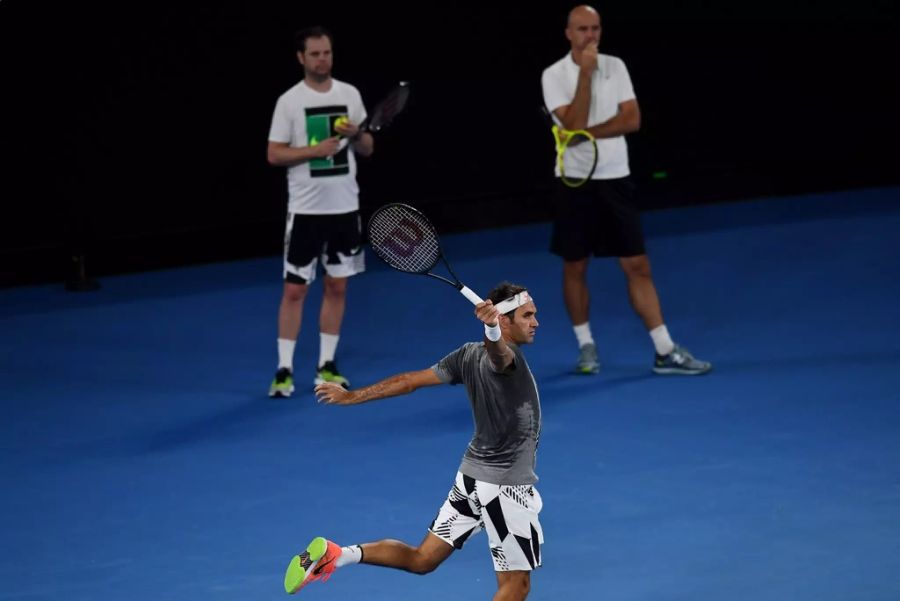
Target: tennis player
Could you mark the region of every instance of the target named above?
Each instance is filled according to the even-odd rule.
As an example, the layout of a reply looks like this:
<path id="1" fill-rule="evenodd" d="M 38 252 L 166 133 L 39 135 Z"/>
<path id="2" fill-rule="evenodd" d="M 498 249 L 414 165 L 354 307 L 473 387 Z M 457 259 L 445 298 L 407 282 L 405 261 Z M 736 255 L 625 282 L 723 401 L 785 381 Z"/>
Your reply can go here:
<path id="1" fill-rule="evenodd" d="M 327 580 L 336 568 L 359 563 L 396 568 L 421 575 L 431 572 L 483 528 L 486 532 L 499 587 L 494 600 L 523 601 L 529 592 L 531 571 L 541 565 L 542 530 L 538 517 L 543 504 L 536 487 L 535 461 L 541 426 L 541 410 L 536 383 L 519 346 L 533 342 L 537 325 L 535 302 L 524 287 L 504 282 L 491 291 L 487 300 L 475 306 L 475 315 L 484 325 L 484 341 L 466 343 L 427 369 L 395 375 L 365 388 L 350 391 L 335 383 L 322 383 L 315 388 L 320 403 L 350 405 L 413 392 L 422 387 L 443 384 L 464 384 L 472 407 L 475 430 L 447 498 L 418 548 L 393 539 L 342 547 L 322 537 L 315 538 L 288 566 L 284 582 L 287 593 L 295 593 L 312 580 Z"/>

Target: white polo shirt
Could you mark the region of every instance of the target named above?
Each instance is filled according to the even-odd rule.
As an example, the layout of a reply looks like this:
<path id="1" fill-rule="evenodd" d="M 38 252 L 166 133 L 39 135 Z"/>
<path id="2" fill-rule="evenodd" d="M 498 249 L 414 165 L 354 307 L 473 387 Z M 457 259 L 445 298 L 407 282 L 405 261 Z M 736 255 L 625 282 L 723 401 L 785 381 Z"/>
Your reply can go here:
<path id="1" fill-rule="evenodd" d="M 268 141 L 286 143 L 293 147 L 304 147 L 336 134 L 334 127 L 335 119 L 347 115 L 352 122 L 359 124 L 365 119 L 366 113 L 360 94 L 355 87 L 347 83 L 332 79 L 332 85 L 329 91 L 322 93 L 311 88 L 301 81 L 278 98 L 273 116 Z M 289 200 L 288 210 L 292 213 L 313 214 L 345 214 L 359 209 L 356 158 L 348 143 L 344 141 L 340 151 L 331 158 L 310 160 L 287 169 Z"/>
<path id="2" fill-rule="evenodd" d="M 603 123 L 617 114 L 619 104 L 636 98 L 628 71 L 623 61 L 617 57 L 603 54 L 598 54 L 598 69 L 593 72 L 591 84 L 591 96 L 588 120 L 588 127 Z M 544 70 L 542 77 L 543 98 L 546 108 L 552 112 L 559 107 L 571 104 L 574 99 L 580 67 L 576 64 L 569 53 L 561 59 Z M 624 135 L 611 138 L 597 139 L 598 161 L 591 179 L 612 179 L 624 177 L 630 174 L 626 141 Z M 567 151 L 573 153 L 580 152 L 590 154 L 590 149 L 576 146 Z M 562 125 L 555 116 L 553 118 L 557 125 Z M 555 171 L 557 177 L 561 176 L 557 167 Z"/>

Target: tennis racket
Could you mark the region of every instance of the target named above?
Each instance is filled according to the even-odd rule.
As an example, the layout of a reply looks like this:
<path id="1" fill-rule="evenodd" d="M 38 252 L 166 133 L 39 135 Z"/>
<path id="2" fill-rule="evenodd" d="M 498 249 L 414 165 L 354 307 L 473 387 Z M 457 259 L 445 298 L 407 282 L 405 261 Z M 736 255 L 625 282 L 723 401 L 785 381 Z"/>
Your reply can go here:
<path id="1" fill-rule="evenodd" d="M 561 180 L 566 186 L 574 188 L 579 187 L 591 179 L 598 162 L 598 150 L 595 137 L 586 130 L 566 130 L 553 122 L 551 130 L 553 135 L 556 151 L 556 166 Z M 549 114 L 544 108 L 544 112 L 549 118 Z"/>
<path id="2" fill-rule="evenodd" d="M 484 301 L 479 296 L 460 281 L 443 254 L 435 228 L 423 213 L 412 207 L 401 203 L 391 203 L 378 208 L 369 220 L 367 229 L 370 243 L 377 256 L 394 269 L 407 273 L 426 275 L 452 286 L 475 305 Z M 439 275 L 431 271 L 442 261 L 451 278 Z"/>
<path id="3" fill-rule="evenodd" d="M 402 81 L 394 87 L 388 95 L 378 102 L 371 113 L 364 119 L 359 128 L 360 133 L 366 131 L 372 133 L 379 132 L 390 124 L 404 109 L 408 101 L 410 90 L 409 82 Z M 335 120 L 335 126 L 347 122 L 348 118 L 344 116 Z M 342 148 L 348 143 L 342 142 Z"/>
<path id="4" fill-rule="evenodd" d="M 382 100 L 378 102 L 374 108 L 361 125 L 361 129 L 370 132 L 378 132 L 386 127 L 403 111 L 407 104 L 410 92 L 410 82 L 400 81 Z"/>

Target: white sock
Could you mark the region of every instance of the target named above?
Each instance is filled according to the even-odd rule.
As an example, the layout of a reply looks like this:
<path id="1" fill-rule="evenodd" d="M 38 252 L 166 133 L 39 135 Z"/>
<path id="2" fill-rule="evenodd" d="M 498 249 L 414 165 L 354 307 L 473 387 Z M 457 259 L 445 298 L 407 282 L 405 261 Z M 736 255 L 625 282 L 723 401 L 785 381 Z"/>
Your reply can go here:
<path id="1" fill-rule="evenodd" d="M 320 367 L 325 363 L 329 361 L 333 361 L 335 356 L 336 350 L 340 336 L 324 333 L 320 333 L 320 353 L 318 366 Z"/>
<path id="2" fill-rule="evenodd" d="M 362 551 L 360 545 L 354 545 L 350 546 L 342 547 L 342 553 L 335 563 L 337 569 L 346 565 L 352 565 L 360 562 L 362 558 Z"/>
<path id="3" fill-rule="evenodd" d="M 665 325 L 663 324 L 651 330 L 649 333 L 653 341 L 656 351 L 656 353 L 662 356 L 667 355 L 674 350 L 674 344 Z"/>
<path id="4" fill-rule="evenodd" d="M 580 348 L 587 344 L 594 344 L 589 322 L 584 323 L 579 325 L 573 326 L 574 331 L 577 339 L 579 348 Z"/>
<path id="5" fill-rule="evenodd" d="M 292 340 L 279 338 L 277 342 L 278 344 L 278 359 L 279 357 L 278 369 L 287 368 L 292 370 L 294 349 L 296 344 L 296 340 Z"/>

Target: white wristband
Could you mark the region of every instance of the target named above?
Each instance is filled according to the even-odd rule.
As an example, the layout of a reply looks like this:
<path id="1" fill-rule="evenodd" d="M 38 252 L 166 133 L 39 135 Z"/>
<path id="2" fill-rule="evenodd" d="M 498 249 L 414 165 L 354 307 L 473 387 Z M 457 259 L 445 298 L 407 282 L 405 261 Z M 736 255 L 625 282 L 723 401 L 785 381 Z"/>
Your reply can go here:
<path id="1" fill-rule="evenodd" d="M 490 341 L 494 342 L 498 341 L 501 337 L 501 330 L 498 322 L 496 325 L 492 326 L 485 324 L 484 327 L 486 336 Z"/>

